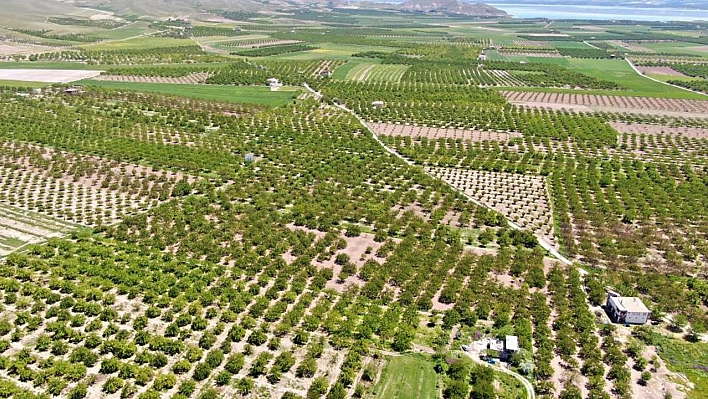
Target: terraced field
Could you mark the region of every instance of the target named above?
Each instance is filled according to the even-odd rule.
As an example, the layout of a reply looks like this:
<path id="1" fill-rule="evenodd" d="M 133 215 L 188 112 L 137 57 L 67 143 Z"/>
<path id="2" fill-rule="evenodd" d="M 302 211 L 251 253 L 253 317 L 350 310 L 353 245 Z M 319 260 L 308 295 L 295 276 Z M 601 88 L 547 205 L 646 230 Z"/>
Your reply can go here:
<path id="1" fill-rule="evenodd" d="M 356 66 L 349 71 L 346 76 L 346 80 L 351 80 L 363 82 L 365 81 L 378 82 L 398 82 L 409 67 L 405 65 L 395 65 L 367 64 L 363 63 Z"/>
<path id="2" fill-rule="evenodd" d="M 42 242 L 49 238 L 56 237 L 60 237 L 75 229 L 76 225 L 70 222 L 64 220 L 53 218 L 34 212 L 27 211 L 4 203 L 0 203 L 0 256 L 4 256 L 28 245 Z"/>

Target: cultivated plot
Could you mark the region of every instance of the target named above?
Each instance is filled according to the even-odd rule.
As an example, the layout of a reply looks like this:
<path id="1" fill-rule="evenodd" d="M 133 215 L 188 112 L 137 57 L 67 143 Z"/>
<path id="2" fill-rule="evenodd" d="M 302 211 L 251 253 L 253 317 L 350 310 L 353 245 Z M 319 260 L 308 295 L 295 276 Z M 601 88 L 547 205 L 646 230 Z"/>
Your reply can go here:
<path id="1" fill-rule="evenodd" d="M 425 170 L 475 199 L 491 207 L 502 214 L 521 227 L 532 231 L 535 235 L 543 237 L 547 242 L 557 248 L 558 242 L 554 235 L 552 210 L 546 187 L 545 179 L 541 176 L 459 169 L 455 168 L 444 168 L 430 167 Z"/>
<path id="2" fill-rule="evenodd" d="M 64 224 L 73 223 L 87 225 L 112 224 L 124 216 L 147 210 L 151 206 L 170 198 L 179 182 L 187 183 L 194 180 L 175 172 L 157 171 L 149 167 L 111 161 L 96 157 L 66 153 L 42 147 L 5 142 L 0 148 L 0 203 L 50 216 L 62 220 Z M 31 237 L 17 237 L 25 241 L 30 241 Z"/>
<path id="3" fill-rule="evenodd" d="M 48 238 L 61 236 L 67 233 L 76 226 L 65 221 L 49 217 L 33 212 L 29 212 L 25 210 L 5 204 L 0 203 L 0 256 L 6 255 L 29 244 L 38 243 L 43 241 Z"/>
<path id="4" fill-rule="evenodd" d="M 451 138 L 475 141 L 482 141 L 489 140 L 506 142 L 513 138 L 518 138 L 522 137 L 522 133 L 516 132 L 489 131 L 446 128 L 439 128 L 423 126 L 416 126 L 395 124 L 379 123 L 369 123 L 368 126 L 378 135 L 411 137 L 414 138 L 425 137 L 429 139 L 447 138 Z"/>
<path id="5" fill-rule="evenodd" d="M 591 110 L 658 114 L 686 114 L 692 116 L 703 116 L 708 115 L 708 101 L 698 100 L 641 97 L 627 96 L 611 96 L 574 93 L 540 92 L 517 92 L 503 91 L 502 93 L 512 103 L 532 108 L 545 108 L 552 104 L 557 107 L 579 110 L 587 108 Z"/>
<path id="6" fill-rule="evenodd" d="M 185 76 L 174 77 L 158 76 L 143 76 L 121 75 L 104 75 L 96 76 L 93 80 L 102 81 L 126 82 L 145 83 L 161 83 L 184 84 L 200 84 L 205 83 L 206 80 L 214 74 L 203 72 L 194 72 L 196 73 L 191 73 Z"/>
<path id="7" fill-rule="evenodd" d="M 73 70 L 62 70 L 40 69 L 0 69 L 0 80 L 28 81 L 33 82 L 60 83 L 67 83 L 95 77 L 99 75 L 103 71 Z"/>

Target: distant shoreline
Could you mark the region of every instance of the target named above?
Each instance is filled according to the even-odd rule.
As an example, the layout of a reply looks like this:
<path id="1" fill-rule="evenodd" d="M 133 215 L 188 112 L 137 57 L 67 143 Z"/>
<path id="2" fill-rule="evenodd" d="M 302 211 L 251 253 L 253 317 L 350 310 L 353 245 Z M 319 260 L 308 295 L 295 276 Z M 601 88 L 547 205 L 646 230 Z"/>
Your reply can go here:
<path id="1" fill-rule="evenodd" d="M 632 6 L 605 6 L 546 4 L 496 3 L 487 3 L 494 7 L 507 12 L 511 17 L 521 19 L 530 18 L 593 20 L 627 20 L 642 21 L 708 22 L 708 10 L 666 7 L 662 8 L 652 7 L 645 8 Z"/>

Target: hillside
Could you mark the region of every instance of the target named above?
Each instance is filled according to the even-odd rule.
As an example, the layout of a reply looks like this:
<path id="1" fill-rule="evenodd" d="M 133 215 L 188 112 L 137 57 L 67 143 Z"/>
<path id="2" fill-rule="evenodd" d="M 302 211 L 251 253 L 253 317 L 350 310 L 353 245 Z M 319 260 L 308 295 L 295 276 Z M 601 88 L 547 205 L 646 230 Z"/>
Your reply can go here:
<path id="1" fill-rule="evenodd" d="M 4 27 L 24 27 L 24 23 L 31 22 L 43 22 L 50 15 L 71 15 L 82 14 L 84 10 L 71 4 L 54 0 L 33 0 L 25 1 L 11 0 L 9 1 L 3 1 L 2 8 L 2 12 L 0 12 L 0 24 Z"/>
<path id="2" fill-rule="evenodd" d="M 506 12 L 485 4 L 479 3 L 468 3 L 457 0 L 408 0 L 400 5 L 401 10 L 409 12 L 417 12 L 443 14 L 460 15 L 487 17 L 506 16 Z"/>

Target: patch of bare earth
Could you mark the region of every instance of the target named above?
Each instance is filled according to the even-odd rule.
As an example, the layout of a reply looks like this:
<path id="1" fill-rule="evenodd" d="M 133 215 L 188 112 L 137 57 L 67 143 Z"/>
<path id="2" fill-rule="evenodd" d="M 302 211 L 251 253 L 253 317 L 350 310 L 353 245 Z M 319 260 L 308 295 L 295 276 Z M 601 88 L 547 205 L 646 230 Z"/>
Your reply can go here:
<path id="1" fill-rule="evenodd" d="M 544 109 L 556 111 L 567 110 L 565 111 L 584 112 L 593 112 L 592 109 L 583 105 L 573 104 L 564 104 L 556 103 L 540 102 L 518 101 L 511 101 L 511 104 L 521 107 L 525 108 L 538 109 Z"/>
<path id="2" fill-rule="evenodd" d="M 641 354 L 649 363 L 647 370 L 651 371 L 652 377 L 645 386 L 639 383 L 641 372 L 634 369 L 634 361 L 630 358 L 627 363 L 627 367 L 631 372 L 630 386 L 634 397 L 645 399 L 665 399 L 669 393 L 673 399 L 685 399 L 687 388 L 685 384 L 689 384 L 686 379 L 677 373 L 672 372 L 667 368 L 665 363 L 658 355 L 655 346 L 646 346 Z M 620 342 L 627 342 L 631 333 L 629 329 L 620 327 L 617 331 Z M 652 365 L 652 359 L 656 359 L 657 363 Z"/>
<path id="3" fill-rule="evenodd" d="M 646 113 L 650 114 L 695 117 L 703 117 L 708 116 L 708 100 L 671 99 L 665 98 L 596 95 L 579 93 L 526 92 L 501 91 L 510 103 L 531 107 L 543 107 L 549 104 L 559 104 L 571 106 L 583 106 L 595 111 L 625 112 L 632 113 Z"/>
<path id="4" fill-rule="evenodd" d="M 658 125 L 634 123 L 631 124 L 622 122 L 610 122 L 609 124 L 619 132 L 621 133 L 636 134 L 659 135 L 678 135 L 693 138 L 703 139 L 708 138 L 708 129 L 699 127 L 677 127 L 662 125 Z"/>
<path id="5" fill-rule="evenodd" d="M 688 76 L 671 68 L 666 66 L 638 66 L 636 67 L 641 73 L 646 74 L 660 75 L 671 76 L 683 77 Z"/>
<path id="6" fill-rule="evenodd" d="M 207 73 L 192 73 L 185 76 L 179 77 L 142 76 L 122 75 L 101 75 L 94 78 L 94 80 L 103 81 L 125 82 L 142 83 L 159 83 L 182 84 L 200 84 L 205 82 L 213 74 Z"/>
<path id="7" fill-rule="evenodd" d="M 325 288 L 342 292 L 352 285 L 362 287 L 366 282 L 357 276 L 358 272 L 367 260 L 372 260 L 382 263 L 385 259 L 379 258 L 375 255 L 383 244 L 374 240 L 374 235 L 369 233 L 362 233 L 356 237 L 351 237 L 341 236 L 347 243 L 346 248 L 336 251 L 334 255 L 323 261 L 316 259 L 312 261 L 313 265 L 319 268 L 325 268 L 333 270 L 333 278 L 326 283 Z M 354 273 L 342 280 L 339 276 L 342 270 L 342 265 L 337 264 L 335 260 L 338 254 L 346 254 L 357 269 L 357 273 Z M 299 230 L 314 234 L 319 239 L 324 237 L 326 233 L 304 227 L 291 224 L 285 226 L 292 230 Z M 282 255 L 284 260 L 290 265 L 297 259 L 289 252 Z"/>
<path id="8" fill-rule="evenodd" d="M 44 46 L 28 44 L 24 44 L 9 42 L 0 41 L 0 59 L 8 58 L 13 55 L 23 55 L 44 53 L 49 52 L 53 52 L 60 49 L 57 47 Z"/>
<path id="9" fill-rule="evenodd" d="M 482 141 L 489 140 L 506 142 L 513 138 L 518 138 L 522 137 L 522 133 L 516 132 L 486 131 L 449 128 L 441 128 L 383 123 L 369 123 L 368 126 L 378 135 L 397 136 L 417 138 L 420 137 L 426 137 L 430 139 L 449 138 L 460 139 L 474 141 Z"/>

